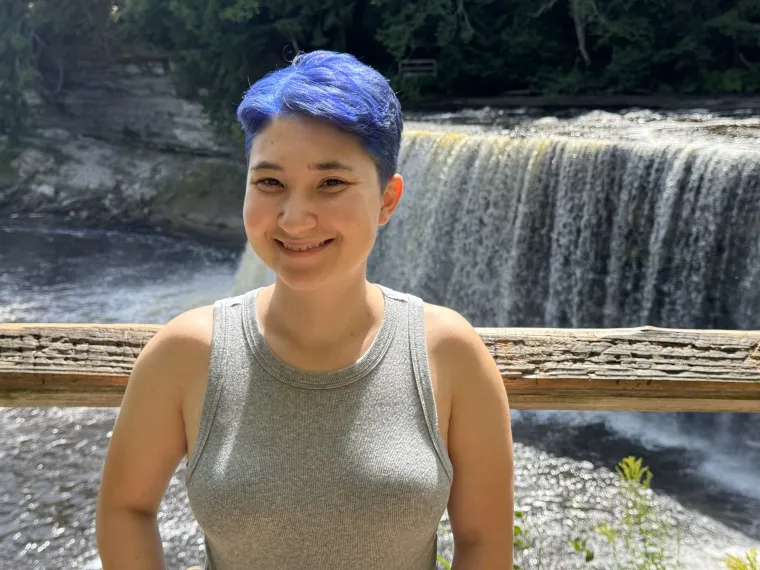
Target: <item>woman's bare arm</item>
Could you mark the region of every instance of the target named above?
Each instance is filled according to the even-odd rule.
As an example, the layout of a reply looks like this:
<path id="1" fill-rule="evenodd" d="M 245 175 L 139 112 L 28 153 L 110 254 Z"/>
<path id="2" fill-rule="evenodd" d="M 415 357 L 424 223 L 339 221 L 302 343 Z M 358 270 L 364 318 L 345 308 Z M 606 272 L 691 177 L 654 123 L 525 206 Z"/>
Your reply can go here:
<path id="1" fill-rule="evenodd" d="M 430 348 L 436 359 L 436 369 L 442 371 L 452 394 L 448 436 L 449 455 L 454 468 L 454 476 L 448 507 L 455 547 L 452 568 L 456 570 L 511 570 L 513 566 L 513 535 L 514 483 L 513 449 L 508 400 L 500 373 L 493 359 L 477 333 L 465 319 L 453 311 L 437 307 L 435 345 Z"/>
<path id="2" fill-rule="evenodd" d="M 104 570 L 164 570 L 164 556 L 156 516 L 169 482 L 187 448 L 182 409 L 184 391 L 189 383 L 207 375 L 211 332 L 207 307 L 183 313 L 158 332 L 145 347 L 139 356 L 132 371 L 107 452 L 96 510 L 96 539 Z"/>

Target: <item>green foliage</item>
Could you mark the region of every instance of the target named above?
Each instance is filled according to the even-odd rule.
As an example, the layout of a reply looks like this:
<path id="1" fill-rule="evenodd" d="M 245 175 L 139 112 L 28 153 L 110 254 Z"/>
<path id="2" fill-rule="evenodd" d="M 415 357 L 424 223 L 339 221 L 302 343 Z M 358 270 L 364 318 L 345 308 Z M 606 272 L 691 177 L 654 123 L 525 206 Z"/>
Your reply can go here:
<path id="1" fill-rule="evenodd" d="M 403 99 L 446 96 L 491 96 L 506 93 L 757 93 L 760 89 L 760 3 L 756 0 L 557 0 L 339 0 L 66 0 L 0 0 L 0 131 L 18 136 L 30 118 L 29 93 L 53 103 L 65 85 L 71 66 L 95 60 L 157 54 L 170 60 L 172 75 L 182 95 L 199 100 L 225 136 L 240 137 L 233 115 L 244 89 L 268 71 L 285 65 L 297 52 L 325 48 L 353 53 L 388 76 Z M 398 62 L 405 58 L 435 58 L 438 63 L 438 77 L 396 77 Z"/>
<path id="2" fill-rule="evenodd" d="M 513 546 L 514 554 L 517 558 L 525 551 L 535 546 L 535 542 L 530 536 L 530 530 L 525 526 L 524 513 L 521 511 L 515 511 L 514 515 L 515 519 L 513 531 Z M 519 564 L 513 561 L 513 570 L 522 570 L 522 566 Z"/>
<path id="3" fill-rule="evenodd" d="M 663 522 L 661 514 L 657 513 L 652 498 L 650 486 L 653 475 L 649 468 L 642 464 L 642 459 L 629 456 L 620 461 L 616 469 L 623 490 L 624 502 L 623 515 L 616 524 L 603 523 L 595 529 L 611 546 L 616 570 L 672 570 L 681 567 L 679 556 L 680 548 L 674 557 L 666 554 L 666 546 L 670 539 L 669 533 L 670 527 Z M 680 547 L 680 536 L 677 541 Z"/>
<path id="4" fill-rule="evenodd" d="M 760 57 L 758 27 L 760 23 L 760 10 L 755 0 L 743 0 L 727 11 L 722 2 L 711 0 L 699 0 L 695 2 L 673 2 L 669 0 L 611 0 L 594 14 L 589 29 L 593 67 L 602 74 L 604 89 L 622 91 L 643 90 L 647 91 L 696 92 L 750 92 L 748 88 L 757 78 L 758 69 L 745 68 L 737 82 L 735 69 L 746 66 L 741 61 Z M 725 81 L 715 81 L 715 73 L 722 76 L 728 72 L 735 76 Z"/>
<path id="5" fill-rule="evenodd" d="M 679 529 L 663 521 L 662 513 L 658 512 L 652 497 L 651 486 L 653 474 L 640 458 L 629 456 L 619 462 L 616 469 L 622 492 L 622 516 L 613 523 L 604 523 L 594 528 L 595 533 L 611 545 L 614 570 L 679 570 L 683 568 L 680 558 L 681 537 Z M 525 528 L 525 518 L 523 512 L 515 511 L 513 546 L 517 561 L 522 552 L 535 547 L 537 542 L 531 537 L 533 531 Z M 592 568 L 591 564 L 595 559 L 595 553 L 589 544 L 590 536 L 574 536 L 568 539 L 568 543 L 578 561 L 577 568 Z M 757 548 L 751 548 L 742 558 L 728 554 L 721 560 L 728 570 L 760 570 L 760 561 Z M 452 564 L 439 554 L 438 561 L 445 568 L 450 569 Z M 676 548 L 674 553 L 666 553 L 666 547 L 674 540 Z M 515 562 L 513 570 L 521 570 L 521 565 Z M 540 549 L 536 554 L 540 566 L 541 562 Z M 444 527 L 439 525 L 439 530 L 444 531 Z"/>
<path id="6" fill-rule="evenodd" d="M 19 148 L 14 146 L 7 141 L 0 140 L 0 188 L 15 183 L 18 177 L 18 170 L 13 166 L 13 162 L 18 156 L 19 152 Z"/>
<path id="7" fill-rule="evenodd" d="M 531 547 L 534 544 L 528 538 L 522 526 L 522 521 L 525 513 L 515 510 L 514 515 L 515 520 L 513 536 L 513 543 L 515 551 L 520 551 Z M 451 569 L 451 562 L 445 559 L 441 554 L 437 554 L 437 560 L 445 569 Z M 448 532 L 443 525 L 439 525 L 439 531 L 444 532 Z M 512 570 L 520 570 L 520 566 L 515 564 Z"/>
<path id="8" fill-rule="evenodd" d="M 361 29 L 364 14 L 359 8 L 360 2 L 346 2 L 342 0 L 171 0 L 167 2 L 152 0 L 128 0 L 124 20 L 125 34 L 134 42 L 142 42 L 169 54 L 175 71 L 174 75 L 181 94 L 201 101 L 213 120 L 226 135 L 235 132 L 234 113 L 244 91 L 249 85 L 271 70 L 285 65 L 298 52 L 323 48 L 356 53 L 356 40 L 366 31 Z M 370 45 L 370 31 L 361 41 Z"/>
<path id="9" fill-rule="evenodd" d="M 451 568 L 451 562 L 450 562 L 444 558 L 441 554 L 437 554 L 437 560 L 445 569 L 450 570 Z M 447 532 L 444 526 L 439 524 L 439 531 L 443 532 Z"/>
<path id="10" fill-rule="evenodd" d="M 56 97 L 65 83 L 68 66 L 73 62 L 81 63 L 84 59 L 103 58 L 110 54 L 112 30 L 119 5 L 118 0 L 68 0 L 64 2 L 57 0 L 0 0 L 0 132 L 18 138 L 31 119 L 29 100 L 31 95 L 50 101 Z"/>
<path id="11" fill-rule="evenodd" d="M 377 37 L 395 59 L 400 60 L 408 57 L 421 56 L 432 51 L 437 51 L 454 41 L 466 41 L 472 37 L 472 29 L 462 11 L 458 10 L 457 3 L 463 7 L 463 3 L 458 3 L 454 0 L 420 0 L 416 2 L 410 2 L 403 0 L 371 0 L 372 4 L 380 8 L 382 25 L 377 31 Z"/>
<path id="12" fill-rule="evenodd" d="M 677 570 L 683 567 L 680 561 L 680 532 L 676 529 L 676 554 L 666 554 L 666 547 L 671 541 L 674 528 L 662 521 L 662 513 L 658 513 L 653 502 L 650 488 L 653 475 L 649 468 L 642 463 L 642 459 L 630 456 L 621 460 L 616 467 L 623 494 L 623 514 L 613 524 L 606 522 L 594 528 L 595 532 L 605 539 L 610 546 L 615 570 Z M 580 556 L 584 565 L 594 560 L 594 553 L 587 545 L 588 537 L 570 538 L 570 544 L 576 554 Z"/>
<path id="13" fill-rule="evenodd" d="M 756 548 L 751 548 L 744 556 L 743 558 L 728 554 L 722 561 L 729 570 L 760 570 L 760 561 L 758 558 L 758 552 Z"/>
<path id="14" fill-rule="evenodd" d="M 662 514 L 658 513 L 652 500 L 650 486 L 653 475 L 649 468 L 642 464 L 642 459 L 629 456 L 620 461 L 616 469 L 623 490 L 624 510 L 622 518 L 614 524 L 604 523 L 596 527 L 595 531 L 609 543 L 611 547 L 615 570 L 678 570 L 683 567 L 680 558 L 680 546 L 681 538 L 679 530 L 662 522 Z M 721 561 L 728 570 L 760 570 L 757 548 L 752 548 L 742 557 L 727 554 Z M 579 537 L 568 540 L 574 552 L 581 557 L 581 567 L 588 568 L 587 564 L 594 560 L 594 553 L 587 545 L 588 537 Z M 676 553 L 669 555 L 665 553 L 666 545 L 674 533 L 676 537 Z"/>
<path id="15" fill-rule="evenodd" d="M 630 456 L 622 459 L 615 468 L 621 485 L 623 515 L 613 523 L 604 523 L 594 528 L 595 533 L 606 540 L 611 547 L 614 570 L 679 570 L 683 568 L 680 558 L 681 535 L 678 529 L 664 522 L 653 501 L 651 493 L 653 474 L 640 458 Z M 592 568 L 591 564 L 595 559 L 595 553 L 589 545 L 590 536 L 572 536 L 567 542 L 578 560 L 577 568 Z M 760 561 L 757 548 L 752 548 L 741 557 L 726 554 L 721 561 L 728 570 L 760 570 Z M 533 532 L 525 529 L 524 514 L 520 511 L 515 511 L 514 546 L 516 558 L 522 552 L 536 546 L 535 540 L 530 537 Z M 666 554 L 666 547 L 675 536 L 675 553 Z M 450 563 L 438 554 L 438 561 L 447 569 L 451 568 Z M 520 570 L 521 566 L 515 562 L 512 569 Z M 541 551 L 535 553 L 541 565 Z"/>
<path id="16" fill-rule="evenodd" d="M 594 560 L 595 555 L 591 549 L 587 546 L 588 538 L 583 538 L 577 537 L 569 539 L 569 543 L 575 553 L 579 554 L 582 558 L 583 562 L 588 563 Z"/>

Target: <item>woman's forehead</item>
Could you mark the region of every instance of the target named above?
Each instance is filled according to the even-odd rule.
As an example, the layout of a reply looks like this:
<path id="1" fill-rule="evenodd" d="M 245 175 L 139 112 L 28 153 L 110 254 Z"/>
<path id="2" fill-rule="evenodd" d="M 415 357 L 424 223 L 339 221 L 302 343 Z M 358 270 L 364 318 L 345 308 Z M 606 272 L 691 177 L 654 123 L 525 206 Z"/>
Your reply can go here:
<path id="1" fill-rule="evenodd" d="M 253 139 L 254 146 L 258 140 L 260 147 L 272 145 L 279 141 L 286 140 L 291 143 L 294 138 L 305 142 L 313 142 L 316 148 L 322 145 L 361 146 L 359 139 L 355 135 L 346 132 L 325 121 L 305 116 L 293 115 L 284 115 L 276 117 L 267 123 Z"/>
<path id="2" fill-rule="evenodd" d="M 283 166 L 297 164 L 318 170 L 326 170 L 331 165 L 340 169 L 348 169 L 355 170 L 375 165 L 357 137 L 327 123 L 306 117 L 281 116 L 272 120 L 255 136 L 252 142 L 249 164 L 251 168 L 256 168 L 258 164 Z"/>

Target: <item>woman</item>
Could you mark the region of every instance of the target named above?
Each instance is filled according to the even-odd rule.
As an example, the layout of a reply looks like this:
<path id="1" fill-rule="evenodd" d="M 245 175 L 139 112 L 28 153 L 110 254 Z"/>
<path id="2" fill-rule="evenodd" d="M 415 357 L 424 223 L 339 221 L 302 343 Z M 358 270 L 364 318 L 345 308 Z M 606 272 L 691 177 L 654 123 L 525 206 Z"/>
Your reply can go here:
<path id="1" fill-rule="evenodd" d="M 396 169 L 402 126 L 399 103 L 384 77 L 350 55 L 322 51 L 299 55 L 290 66 L 266 76 L 248 90 L 237 113 L 246 135 L 249 170 L 243 213 L 247 237 L 255 252 L 276 275 L 276 284 L 181 314 L 160 330 L 142 351 L 133 369 L 108 450 L 97 507 L 96 535 L 104 570 L 151 570 L 165 567 L 156 517 L 166 486 L 183 456 L 187 455 L 186 483 L 190 505 L 205 535 L 207 568 L 217 570 L 350 569 L 417 570 L 435 568 L 437 526 L 447 506 L 455 541 L 455 570 L 502 570 L 512 569 L 513 457 L 508 405 L 500 374 L 477 333 L 458 313 L 366 281 L 366 264 L 379 227 L 388 223 L 402 196 L 403 182 Z"/>

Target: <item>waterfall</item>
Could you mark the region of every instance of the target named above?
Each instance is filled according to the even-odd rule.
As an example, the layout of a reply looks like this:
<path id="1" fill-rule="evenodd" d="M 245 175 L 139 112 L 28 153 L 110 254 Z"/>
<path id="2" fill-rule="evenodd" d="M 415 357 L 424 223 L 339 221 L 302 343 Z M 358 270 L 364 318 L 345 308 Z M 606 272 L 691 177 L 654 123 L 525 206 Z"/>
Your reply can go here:
<path id="1" fill-rule="evenodd" d="M 249 290 L 274 283 L 275 277 L 274 272 L 262 262 L 252 249 L 250 244 L 246 244 L 245 250 L 240 260 L 233 284 L 232 291 L 232 295 L 237 295 L 242 294 Z"/>
<path id="2" fill-rule="evenodd" d="M 684 144 L 598 141 L 555 136 L 540 138 L 516 138 L 495 134 L 448 132 L 435 129 L 406 132 L 398 167 L 405 179 L 407 189 L 391 222 L 381 230 L 369 266 L 370 278 L 458 310 L 479 326 L 624 327 L 647 325 L 688 328 L 760 329 L 760 152 L 705 143 Z"/>

